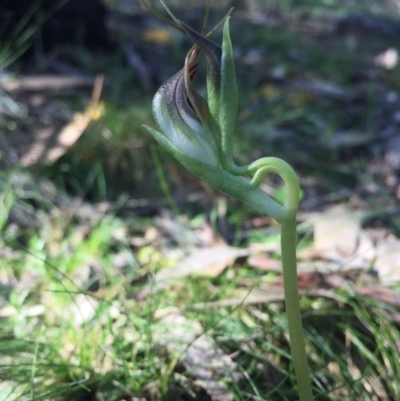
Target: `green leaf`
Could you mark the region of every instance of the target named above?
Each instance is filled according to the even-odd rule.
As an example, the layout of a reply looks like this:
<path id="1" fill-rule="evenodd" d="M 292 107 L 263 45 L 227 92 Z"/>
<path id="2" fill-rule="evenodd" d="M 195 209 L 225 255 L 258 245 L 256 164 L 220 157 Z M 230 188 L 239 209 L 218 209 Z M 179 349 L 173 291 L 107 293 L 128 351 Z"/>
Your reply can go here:
<path id="1" fill-rule="evenodd" d="M 164 135 L 153 129 L 147 126 L 143 126 L 156 140 L 161 146 L 175 157 L 183 167 L 196 176 L 218 190 L 241 201 L 259 212 L 272 216 L 280 223 L 287 218 L 287 212 L 283 206 L 278 203 L 260 189 L 250 184 L 250 181 L 244 178 L 234 176 L 219 167 L 208 164 L 196 158 L 194 158 L 182 152 L 173 146 Z"/>

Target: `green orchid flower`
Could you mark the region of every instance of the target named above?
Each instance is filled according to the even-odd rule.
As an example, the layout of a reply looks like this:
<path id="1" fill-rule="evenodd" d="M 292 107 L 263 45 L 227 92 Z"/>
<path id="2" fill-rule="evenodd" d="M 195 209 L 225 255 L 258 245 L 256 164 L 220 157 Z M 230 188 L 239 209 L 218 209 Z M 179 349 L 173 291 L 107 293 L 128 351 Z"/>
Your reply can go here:
<path id="1" fill-rule="evenodd" d="M 229 19 L 225 21 L 224 36 L 224 49 L 178 20 L 179 28 L 189 36 L 196 44 L 188 53 L 185 62 L 185 66 L 176 74 L 160 87 L 153 100 L 153 114 L 161 133 L 146 127 L 159 143 L 180 160 L 179 156 L 174 149 L 181 151 L 188 156 L 214 166 L 222 164 L 225 158 L 227 147 L 231 147 L 230 142 L 233 132 L 237 109 L 237 96 L 236 79 L 230 79 L 234 84 L 229 85 L 226 76 L 234 76 L 234 69 L 232 51 L 229 34 Z M 192 82 L 199 65 L 195 61 L 200 49 L 205 53 L 207 61 L 207 90 L 208 104 L 193 87 Z M 228 74 L 223 72 L 228 69 Z"/>
<path id="2" fill-rule="evenodd" d="M 159 0 L 172 18 L 170 23 L 193 40 L 194 45 L 188 52 L 182 69 L 160 87 L 153 99 L 153 114 L 159 130 L 144 126 L 160 145 L 171 154 L 189 171 L 215 188 L 272 217 L 281 224 L 281 242 L 285 297 L 294 367 L 297 379 L 300 401 L 312 401 L 313 398 L 307 364 L 298 296 L 296 257 L 296 217 L 300 192 L 298 178 L 292 167 L 282 160 L 274 157 L 262 158 L 246 166 L 239 167 L 234 163 L 232 153 L 232 143 L 238 106 L 238 93 L 235 74 L 233 53 L 229 30 L 229 15 L 224 21 L 222 46 L 218 45 L 174 17 L 162 0 Z M 261 190 L 259 186 L 265 175 L 272 172 L 277 174 L 282 178 L 287 192 L 284 204 L 280 204 Z M 207 101 L 194 89 L 192 82 L 200 65 L 195 61 L 200 51 L 205 54 L 207 66 Z"/>
<path id="3" fill-rule="evenodd" d="M 143 126 L 164 149 L 170 153 L 189 171 L 216 188 L 270 215 L 280 222 L 286 216 L 287 210 L 259 189 L 255 184 L 262 179 L 259 166 L 254 164 L 243 167 L 234 166 L 232 155 L 232 140 L 237 111 L 237 91 L 232 46 L 229 33 L 229 17 L 225 22 L 222 48 L 204 36 L 179 21 L 175 22 L 180 30 L 188 35 L 195 43 L 186 56 L 184 67 L 159 88 L 153 99 L 153 114 L 160 131 L 147 126 Z M 193 87 L 192 82 L 199 65 L 195 61 L 200 50 L 205 53 L 207 62 L 207 102 Z M 239 175 L 254 175 L 253 182 L 238 176 Z"/>

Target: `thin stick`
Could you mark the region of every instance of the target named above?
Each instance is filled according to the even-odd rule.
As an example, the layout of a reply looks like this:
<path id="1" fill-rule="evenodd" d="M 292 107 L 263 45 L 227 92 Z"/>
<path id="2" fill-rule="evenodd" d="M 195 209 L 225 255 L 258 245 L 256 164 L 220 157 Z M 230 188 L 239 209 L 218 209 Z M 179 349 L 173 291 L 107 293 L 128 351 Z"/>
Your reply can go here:
<path id="1" fill-rule="evenodd" d="M 208 23 L 208 19 L 211 5 L 211 0 L 208 0 L 205 15 L 204 20 L 203 20 L 202 35 L 204 35 L 206 31 Z"/>

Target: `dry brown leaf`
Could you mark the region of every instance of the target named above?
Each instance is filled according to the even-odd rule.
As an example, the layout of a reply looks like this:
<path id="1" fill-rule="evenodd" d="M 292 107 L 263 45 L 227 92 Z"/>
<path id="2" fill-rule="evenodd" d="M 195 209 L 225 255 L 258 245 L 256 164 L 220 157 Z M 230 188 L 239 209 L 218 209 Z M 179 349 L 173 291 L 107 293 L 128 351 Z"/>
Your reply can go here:
<path id="1" fill-rule="evenodd" d="M 51 89 L 52 90 L 57 89 L 61 90 L 73 87 L 84 87 L 93 85 L 94 81 L 93 78 L 86 78 L 70 76 L 50 75 L 45 76 L 26 76 L 12 79 L 8 78 L 0 80 L 0 88 L 7 92 L 18 91 L 39 91 Z"/>
<path id="2" fill-rule="evenodd" d="M 299 257 L 305 259 L 318 257 L 330 260 L 336 263 L 337 269 L 345 269 L 364 268 L 369 266 L 375 255 L 374 244 L 366 232 L 362 230 L 360 218 L 356 213 L 341 206 L 336 206 L 323 213 L 317 215 L 312 218 L 312 222 L 314 229 L 314 243 L 312 247 L 300 253 Z"/>
<path id="3" fill-rule="evenodd" d="M 248 258 L 247 262 L 250 267 L 260 270 L 277 272 L 281 272 L 282 270 L 282 265 L 281 261 L 276 260 L 272 259 L 266 255 L 253 255 Z"/>
<path id="4" fill-rule="evenodd" d="M 104 80 L 104 76 L 97 76 L 90 103 L 82 113 L 76 113 L 74 116 L 73 121 L 66 125 L 57 136 L 53 145 L 45 151 L 44 162 L 49 164 L 53 163 L 57 160 L 76 142 L 92 121 L 98 120 L 102 115 L 104 111 L 104 105 L 99 102 L 100 97 Z"/>
<path id="5" fill-rule="evenodd" d="M 382 302 L 386 303 L 400 309 L 400 295 L 399 291 L 389 289 L 380 285 L 376 285 L 371 287 L 357 286 L 354 289 L 357 294 Z"/>
<path id="6" fill-rule="evenodd" d="M 232 264 L 236 258 L 241 257 L 248 256 L 250 250 L 224 246 L 214 247 L 198 249 L 191 254 L 172 268 L 166 268 L 157 273 L 152 284 L 152 291 L 158 291 L 167 285 L 173 280 L 185 277 L 192 274 L 201 275 L 205 275 L 215 277 L 219 275 L 224 271 L 226 267 Z"/>
<path id="7" fill-rule="evenodd" d="M 97 299 L 91 296 L 83 294 L 78 294 L 68 309 L 63 311 L 63 319 L 65 316 L 74 317 L 74 325 L 76 328 L 81 327 L 85 323 L 89 321 L 94 317 L 96 313 L 97 307 L 99 303 Z"/>
<path id="8" fill-rule="evenodd" d="M 280 284 L 276 286 L 272 286 L 265 290 L 255 287 L 249 290 L 240 289 L 235 291 L 235 295 L 234 297 L 218 301 L 214 301 L 202 303 L 198 303 L 191 306 L 192 309 L 201 310 L 206 308 L 223 307 L 235 307 L 241 305 L 246 305 L 266 303 L 282 301 L 284 300 L 284 295 L 283 288 Z"/>
<path id="9" fill-rule="evenodd" d="M 51 148 L 46 151 L 44 161 L 45 163 L 49 164 L 53 163 L 66 153 L 71 146 L 76 142 L 92 121 L 98 119 L 103 113 L 104 106 L 98 105 L 95 107 L 88 106 L 83 113 L 74 113 L 73 121 L 67 124 L 60 132 L 57 136 L 55 144 Z"/>
<path id="10" fill-rule="evenodd" d="M 231 298 L 221 300 L 195 304 L 190 307 L 190 309 L 201 310 L 206 308 L 223 307 L 235 307 L 241 305 L 265 304 L 285 301 L 282 281 L 279 279 L 266 289 L 255 287 L 249 290 L 243 290 L 243 289 L 235 291 L 237 295 Z M 299 288 L 299 294 L 314 297 L 323 297 L 341 302 L 345 302 L 345 298 L 334 293 L 333 289 L 319 288 Z"/>
<path id="11" fill-rule="evenodd" d="M 38 304 L 40 305 L 29 306 L 31 307 L 26 307 L 22 309 L 23 316 L 28 317 L 34 317 L 44 315 L 46 309 L 44 305 Z M 21 311 L 16 309 L 14 306 L 10 305 L 3 306 L 5 307 L 0 308 L 0 318 L 5 318 L 14 317 L 18 315 Z"/>
<path id="12" fill-rule="evenodd" d="M 330 261 L 329 270 L 347 270 L 367 268 L 373 265 L 378 274 L 381 283 L 385 285 L 390 285 L 400 281 L 400 241 L 396 240 L 388 241 L 385 237 L 374 240 L 379 243 L 375 246 L 371 236 L 374 233 L 368 232 L 362 229 L 359 216 L 355 213 L 350 211 L 345 208 L 341 207 L 335 207 L 322 214 L 316 216 L 311 220 L 314 228 L 314 245 L 310 248 L 300 253 L 299 257 L 303 259 L 314 258 L 322 258 Z"/>
<path id="13" fill-rule="evenodd" d="M 400 281 L 400 243 L 399 239 L 394 241 L 388 241 L 380 243 L 377 247 L 377 256 L 376 260 L 374 264 L 374 268 L 377 272 L 381 283 L 385 285 L 391 285 L 396 283 Z"/>
<path id="14" fill-rule="evenodd" d="M 189 320 L 179 313 L 174 313 L 167 316 L 162 319 L 162 324 L 156 328 L 154 333 L 157 341 L 167 348 L 169 352 L 179 358 L 186 368 L 200 385 L 210 396 L 213 401 L 229 401 L 233 400 L 233 396 L 229 393 L 226 384 L 227 382 L 239 380 L 242 376 L 234 361 L 222 351 L 210 336 L 206 334 L 202 334 L 204 331 L 199 322 Z"/>
<path id="15" fill-rule="evenodd" d="M 340 259 L 352 256 L 356 249 L 358 235 L 361 227 L 359 218 L 356 214 L 341 207 L 336 207 L 325 212 L 314 220 L 314 249 L 322 254 L 326 257 L 329 256 L 333 259 L 338 258 Z"/>
<path id="16" fill-rule="evenodd" d="M 156 226 L 166 237 L 179 244 L 180 248 L 189 249 L 193 248 L 215 246 L 219 244 L 225 244 L 222 240 L 216 237 L 213 231 L 208 223 L 205 223 L 200 227 L 194 230 L 191 226 L 187 218 L 183 216 L 178 219 L 170 212 L 162 209 L 160 216 L 158 216 L 153 220 Z"/>
<path id="17" fill-rule="evenodd" d="M 104 105 L 99 102 L 104 80 L 104 76 L 100 75 L 96 78 L 91 99 L 89 104 L 82 113 L 76 113 L 73 117 L 73 121 L 68 123 L 61 131 L 57 131 L 54 127 L 42 129 L 35 132 L 34 139 L 30 134 L 27 141 L 24 134 L 22 139 L 15 138 L 16 143 L 12 145 L 16 150 L 16 154 L 19 158 L 19 163 L 25 167 L 34 166 L 37 162 L 48 164 L 54 163 L 58 159 L 76 142 L 92 121 L 99 119 L 103 113 L 104 109 Z M 55 78 L 53 83 L 50 79 L 51 85 L 56 85 L 57 81 Z"/>

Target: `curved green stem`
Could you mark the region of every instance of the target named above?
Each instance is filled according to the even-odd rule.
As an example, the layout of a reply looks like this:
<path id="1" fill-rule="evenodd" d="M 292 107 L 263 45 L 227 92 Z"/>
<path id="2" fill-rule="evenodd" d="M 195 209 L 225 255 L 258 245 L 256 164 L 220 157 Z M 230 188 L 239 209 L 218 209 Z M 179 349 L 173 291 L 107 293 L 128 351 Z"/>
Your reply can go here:
<path id="1" fill-rule="evenodd" d="M 259 159 L 247 166 L 238 166 L 228 157 L 224 157 L 222 160 L 224 169 L 235 176 L 244 176 L 248 175 L 252 176 L 251 185 L 258 188 L 266 174 L 271 173 L 275 173 L 281 177 L 287 190 L 287 194 L 284 205 L 285 210 L 289 215 L 291 217 L 296 215 L 298 208 L 300 193 L 299 181 L 297 175 L 291 166 L 283 160 L 275 157 L 266 157 Z M 274 215 L 269 215 L 279 221 Z"/>
<path id="2" fill-rule="evenodd" d="M 300 401 L 313 401 L 313 396 L 305 347 L 299 300 L 297 274 L 296 249 L 296 217 L 300 195 L 300 189 L 298 176 L 290 165 L 281 159 L 273 157 L 262 158 L 254 162 L 247 166 L 241 167 L 235 165 L 231 158 L 226 157 L 224 163 L 228 168 L 230 173 L 236 175 L 251 175 L 253 178 L 250 185 L 255 188 L 259 186 L 267 173 L 274 173 L 280 176 L 284 183 L 287 192 L 284 204 L 285 213 L 278 216 L 272 214 L 268 214 L 277 220 L 281 225 L 281 249 L 285 300 L 290 342 L 295 374 L 298 385 L 298 390 Z M 263 211 L 260 207 L 259 211 Z"/>
<path id="3" fill-rule="evenodd" d="M 284 206 L 291 217 L 296 215 L 298 209 L 300 194 L 300 189 L 298 177 L 294 170 L 288 163 L 281 159 L 274 157 L 264 157 L 252 163 L 248 166 L 249 171 L 253 178 L 251 182 L 253 186 L 259 186 L 266 174 L 271 172 L 280 176 L 284 183 L 287 193 L 285 200 Z"/>
<path id="4" fill-rule="evenodd" d="M 287 193 L 284 208 L 287 213 L 280 222 L 281 226 L 281 249 L 285 300 L 290 342 L 295 374 L 298 385 L 298 390 L 300 401 L 313 401 L 313 396 L 311 382 L 309 374 L 302 324 L 298 290 L 296 254 L 296 215 L 298 208 L 300 193 L 299 181 L 297 175 L 291 166 L 283 160 L 273 157 L 268 157 L 257 160 L 246 167 L 246 173 L 253 176 L 251 185 L 258 187 L 267 173 L 276 173 L 283 179 Z M 239 172 L 239 167 L 235 172 Z"/>

